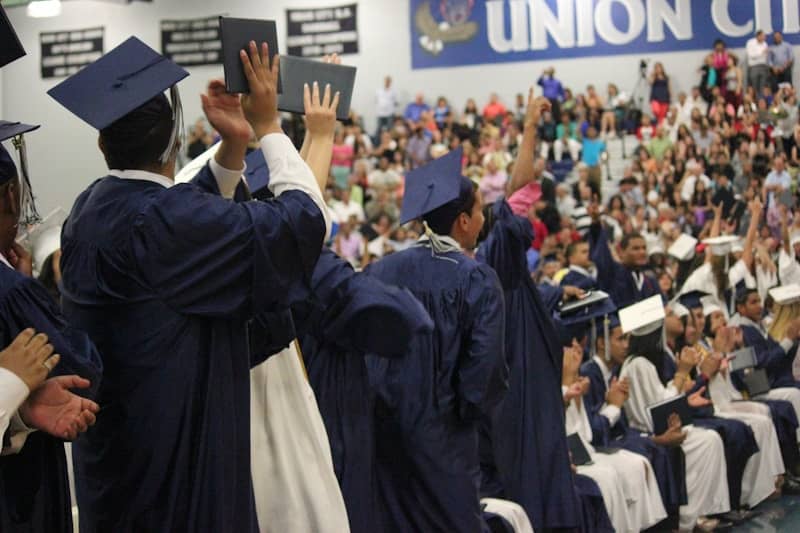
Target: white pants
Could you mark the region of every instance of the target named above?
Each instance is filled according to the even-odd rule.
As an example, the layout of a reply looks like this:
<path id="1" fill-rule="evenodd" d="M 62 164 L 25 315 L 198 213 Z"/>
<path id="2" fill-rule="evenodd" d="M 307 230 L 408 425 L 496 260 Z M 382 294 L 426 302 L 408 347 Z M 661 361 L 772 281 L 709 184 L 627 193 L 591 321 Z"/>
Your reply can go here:
<path id="1" fill-rule="evenodd" d="M 328 437 L 313 392 L 308 383 L 294 342 L 290 347 L 271 357 L 251 371 L 251 464 L 254 493 L 260 531 L 284 532 L 307 531 L 337 533 L 350 531 L 343 498 L 334 472 Z"/>
<path id="2" fill-rule="evenodd" d="M 732 402 L 714 411 L 717 416 L 741 421 L 745 423 L 752 429 L 759 448 L 758 452 L 749 459 L 743 474 L 740 504 L 754 507 L 775 492 L 775 485 L 776 477 L 782 475 L 785 471 L 776 430 L 769 413 L 769 409 L 767 405 L 754 402 Z"/>
<path id="3" fill-rule="evenodd" d="M 486 511 L 503 517 L 512 526 L 514 533 L 534 533 L 533 528 L 525 511 L 521 506 L 511 501 L 491 498 L 485 498 L 480 500 L 485 507 Z"/>
<path id="4" fill-rule="evenodd" d="M 789 401 L 793 406 L 799 421 L 800 419 L 800 389 L 793 387 L 785 387 L 779 388 L 772 389 L 762 397 L 771 400 L 780 400 Z M 800 428 L 797 429 L 797 439 L 800 443 Z"/>
<path id="5" fill-rule="evenodd" d="M 540 156 L 544 159 L 548 158 L 550 147 L 552 146 L 554 154 L 554 161 L 562 161 L 565 148 L 569 150 L 570 156 L 573 162 L 577 163 L 579 160 L 580 153 L 582 146 L 580 142 L 569 137 L 566 142 L 560 139 L 556 140 L 551 143 L 542 141 L 540 147 Z"/>
<path id="6" fill-rule="evenodd" d="M 681 446 L 685 456 L 686 474 L 686 482 L 688 501 L 686 505 L 680 507 L 680 529 L 692 531 L 699 517 L 704 516 L 724 513 L 730 511 L 729 492 L 726 464 L 723 443 L 719 435 L 714 431 L 696 427 L 687 427 L 687 437 Z"/>
<path id="7" fill-rule="evenodd" d="M 576 467 L 578 473 L 589 477 L 596 482 L 601 492 L 606 508 L 615 531 L 619 533 L 626 533 L 630 531 L 634 531 L 624 492 L 622 476 L 611 465 L 595 463 Z"/>

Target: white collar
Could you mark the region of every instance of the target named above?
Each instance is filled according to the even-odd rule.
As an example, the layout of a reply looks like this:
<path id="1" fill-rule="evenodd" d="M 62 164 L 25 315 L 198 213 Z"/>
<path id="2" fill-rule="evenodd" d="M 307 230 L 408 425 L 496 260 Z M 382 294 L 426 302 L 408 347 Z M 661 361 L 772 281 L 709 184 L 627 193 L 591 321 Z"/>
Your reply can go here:
<path id="1" fill-rule="evenodd" d="M 594 355 L 593 359 L 597 364 L 600 369 L 604 379 L 604 383 L 608 386 L 612 377 L 612 372 L 608 368 L 602 358 L 598 355 Z"/>
<path id="2" fill-rule="evenodd" d="M 159 184 L 166 188 L 170 188 L 174 185 L 174 181 L 171 180 L 163 175 L 141 170 L 128 170 L 110 169 L 109 175 L 122 179 L 148 181 Z"/>
<path id="3" fill-rule="evenodd" d="M 737 325 L 751 326 L 757 329 L 762 335 L 766 337 L 764 330 L 761 324 L 753 321 L 747 317 L 737 313 L 738 318 Z"/>
<path id="4" fill-rule="evenodd" d="M 10 264 L 4 254 L 0 253 L 0 263 L 2 263 L 6 265 L 10 268 L 13 269 L 12 265 Z"/>
<path id="5" fill-rule="evenodd" d="M 596 269 L 592 268 L 593 269 L 586 269 L 577 265 L 570 265 L 569 269 L 590 278 L 596 278 Z"/>

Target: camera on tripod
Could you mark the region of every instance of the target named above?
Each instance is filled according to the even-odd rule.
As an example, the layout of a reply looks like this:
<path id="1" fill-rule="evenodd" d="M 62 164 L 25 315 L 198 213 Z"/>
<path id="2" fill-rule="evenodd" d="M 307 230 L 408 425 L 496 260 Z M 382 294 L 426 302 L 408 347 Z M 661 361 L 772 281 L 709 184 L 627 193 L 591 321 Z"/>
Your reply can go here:
<path id="1" fill-rule="evenodd" d="M 640 76 L 645 77 L 646 75 L 647 68 L 649 63 L 649 59 L 641 59 L 639 65 Z"/>

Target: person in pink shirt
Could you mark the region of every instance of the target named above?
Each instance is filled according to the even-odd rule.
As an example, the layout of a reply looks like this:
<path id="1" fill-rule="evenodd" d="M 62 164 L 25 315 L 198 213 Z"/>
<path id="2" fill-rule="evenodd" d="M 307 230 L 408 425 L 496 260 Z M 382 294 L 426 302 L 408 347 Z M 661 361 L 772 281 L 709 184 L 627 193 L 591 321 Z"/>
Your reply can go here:
<path id="1" fill-rule="evenodd" d="M 492 93 L 490 96 L 490 100 L 483 110 L 483 116 L 486 121 L 494 122 L 497 117 L 501 117 L 505 115 L 507 111 L 504 105 L 499 100 L 497 93 Z"/>
<path id="2" fill-rule="evenodd" d="M 489 204 L 493 203 L 505 194 L 508 177 L 505 169 L 499 168 L 494 157 L 489 156 L 485 166 L 487 171 L 480 180 L 479 188 L 483 196 L 483 200 L 485 204 Z"/>

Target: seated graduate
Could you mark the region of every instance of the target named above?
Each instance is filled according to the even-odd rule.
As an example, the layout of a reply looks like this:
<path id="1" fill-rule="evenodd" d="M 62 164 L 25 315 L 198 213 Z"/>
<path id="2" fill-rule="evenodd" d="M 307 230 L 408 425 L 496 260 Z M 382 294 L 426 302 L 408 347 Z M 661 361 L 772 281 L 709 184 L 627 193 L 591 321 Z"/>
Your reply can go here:
<path id="1" fill-rule="evenodd" d="M 208 120 L 223 138 L 218 152 L 191 183 L 173 185 L 180 121 L 176 83 L 188 73 L 133 37 L 52 90 L 50 95 L 100 131 L 99 142 L 111 174 L 94 182 L 76 201 L 62 232 L 63 301 L 66 313 L 75 324 L 85 328 L 102 352 L 106 366 L 99 397 L 104 409 L 95 426 L 73 448 L 82 531 L 135 530 L 258 530 L 250 470 L 250 356 L 247 321 L 264 312 L 281 310 L 308 297 L 312 273 L 330 225 L 322 196 L 313 174 L 278 124 L 277 99 L 278 57 L 270 59 L 266 44 L 240 54 L 251 92 L 241 97 L 226 94 L 221 81 L 212 82 L 201 101 Z M 272 202 L 245 201 L 249 195 L 241 178 L 246 147 L 254 130 L 271 171 L 270 188 L 277 198 Z M 168 87 L 172 95 L 172 107 L 162 92 Z"/>
<path id="2" fill-rule="evenodd" d="M 686 437 L 677 423 L 660 435 L 647 436 L 630 427 L 622 407 L 630 394 L 628 381 L 618 379 L 619 370 L 628 355 L 628 335 L 623 334 L 617 313 L 599 317 L 597 331 L 603 331 L 603 335 L 597 335 L 592 358 L 580 366 L 580 375 L 590 379 L 589 391 L 583 398 L 592 431 L 591 445 L 601 447 L 618 447 L 645 456 L 653 467 L 665 509 L 673 520 L 677 520 L 679 507 L 687 502 L 683 452 L 680 447 Z M 672 526 L 677 527 L 676 521 Z"/>
<path id="3" fill-rule="evenodd" d="M 659 375 L 665 351 L 660 347 L 664 320 L 663 305 L 660 298 L 653 297 L 631 307 L 624 316 L 620 313 L 622 332 L 632 334 L 632 340 L 639 338 L 638 343 L 630 345 L 629 354 L 620 370 L 620 379 L 628 378 L 629 396 L 624 405 L 624 411 L 632 428 L 649 434 L 653 434 L 653 423 L 648 406 L 676 397 L 682 392 L 683 383 L 669 381 L 665 385 Z M 730 510 L 728 484 L 723 443 L 718 433 L 697 427 L 685 428 L 686 439 L 680 444 L 685 456 L 687 504 L 680 507 L 680 529 L 693 529 L 698 522 L 699 517 L 724 513 Z M 710 402 L 702 396 L 703 388 L 688 396 L 689 405 L 696 407 L 709 406 Z M 640 316 L 640 321 L 630 321 L 627 316 Z M 703 519 L 702 525 L 709 527 L 715 524 Z M 695 367 L 693 359 L 689 364 Z M 661 306 L 660 314 L 656 306 Z"/>
<path id="4" fill-rule="evenodd" d="M 481 432 L 482 495 L 509 499 L 523 506 L 535 529 L 577 528 L 580 504 L 575 494 L 565 434 L 547 429 L 565 425 L 560 391 L 562 351 L 551 315 L 528 272 L 526 254 L 533 239 L 533 227 L 527 218 L 514 215 L 504 198 L 484 209 L 486 218 L 476 259 L 493 268 L 503 285 L 506 314 L 505 347 L 509 370 L 509 389 L 492 424 Z M 514 168 L 515 180 L 523 173 L 532 173 L 536 129 L 545 99 L 529 96 L 521 151 Z"/>
<path id="5" fill-rule="evenodd" d="M 797 325 L 798 316 L 800 316 L 800 300 L 796 300 L 800 294 L 800 285 L 784 283 L 779 289 L 784 291 L 782 296 L 773 297 L 772 320 L 768 330 L 769 337 L 774 340 L 787 338 L 787 333 L 791 333 L 791 329 Z M 800 389 L 791 385 L 786 387 L 771 388 L 764 397 L 770 400 L 778 399 L 785 400 L 791 403 L 800 421 Z M 794 356 L 788 354 L 794 362 L 792 366 L 792 375 L 796 378 L 799 374 L 796 366 L 800 361 L 796 356 L 800 348 L 800 343 L 794 343 L 798 346 Z M 776 289 L 770 290 L 770 296 L 776 293 Z M 789 291 L 785 293 L 787 286 L 792 286 Z M 798 441 L 800 441 L 800 433 L 798 433 Z M 787 462 L 787 468 L 792 463 Z"/>
<path id="6" fill-rule="evenodd" d="M 20 402 L 17 409 L 10 411 L 10 424 L 4 435 L 3 456 L 0 460 L 0 530 L 22 529 L 36 531 L 72 532 L 72 518 L 66 461 L 62 439 L 72 439 L 94 421 L 98 407 L 95 403 L 72 392 L 85 389 L 79 393 L 92 398 L 100 382 L 102 365 L 99 354 L 84 332 L 75 330 L 67 323 L 46 289 L 32 276 L 32 259 L 30 253 L 16 242 L 18 228 L 37 221 L 38 217 L 27 171 L 23 134 L 39 127 L 12 122 L 0 121 L 0 141 L 12 138 L 20 157 L 20 173 L 7 150 L 0 144 L 0 346 L 8 346 L 22 332 L 32 328 L 41 333 L 60 356 L 60 365 L 53 373 L 53 377 L 37 388 L 7 382 L 6 393 Z M 69 434 L 65 436 L 63 424 L 67 417 L 71 418 Z M 49 360 L 47 371 L 51 370 L 56 360 Z"/>
<path id="7" fill-rule="evenodd" d="M 732 351 L 734 339 L 732 329 L 720 327 L 712 345 L 707 345 L 702 338 L 706 320 L 701 311 L 699 316 L 692 312 L 687 316 L 684 328 L 683 343 L 696 351 L 699 359 L 696 369 L 700 372 L 700 380 L 707 385 L 708 394 L 713 403 L 713 415 L 717 418 L 728 419 L 743 422 L 749 426 L 753 433 L 757 446 L 757 451 L 747 459 L 742 475 L 740 495 L 731 502 L 733 508 L 752 508 L 775 492 L 778 477 L 785 472 L 776 431 L 766 405 L 750 402 L 731 402 L 734 396 L 741 398 L 728 380 L 727 361 L 724 354 Z M 729 486 L 733 484 L 729 474 Z"/>
<path id="8" fill-rule="evenodd" d="M 585 241 L 578 241 L 568 244 L 565 254 L 569 265 L 567 272 L 560 282 L 563 287 L 565 285 L 578 287 L 586 291 L 597 288 L 597 270 L 591 260 L 589 243 Z"/>
<path id="9" fill-rule="evenodd" d="M 563 369 L 562 388 L 566 409 L 566 431 L 568 435 L 576 434 L 589 454 L 592 464 L 578 465 L 578 473 L 589 476 L 597 482 L 602 492 L 613 524 L 616 531 L 641 531 L 656 525 L 667 517 L 666 513 L 652 467 L 646 457 L 621 449 L 616 449 L 607 453 L 595 449 L 590 443 L 593 437 L 586 407 L 583 402 L 583 398 L 589 391 L 591 385 L 588 378 L 580 377 L 578 372 L 583 355 L 583 350 L 577 342 L 570 348 L 565 348 Z"/>
<path id="10" fill-rule="evenodd" d="M 386 530 L 444 531 L 479 531 L 482 526 L 479 492 L 478 424 L 482 417 L 491 414 L 507 388 L 507 369 L 504 352 L 505 313 L 502 288 L 494 270 L 468 257 L 464 251 L 474 249 L 484 221 L 480 191 L 461 172 L 462 149 L 458 149 L 407 175 L 401 224 L 421 217 L 427 230 L 416 246 L 385 257 L 367 268 L 365 272 L 388 284 L 407 288 L 419 299 L 435 323 L 433 334 L 416 336 L 402 358 L 368 357 L 369 380 L 376 392 L 376 481 L 382 516 L 381 523 Z"/>
<path id="11" fill-rule="evenodd" d="M 731 322 L 741 328 L 744 345 L 754 348 L 756 357 L 756 367 L 765 369 L 768 377 L 771 388 L 799 387 L 800 383 L 795 380 L 792 370 L 793 358 L 798 348 L 798 339 L 800 339 L 800 318 L 790 322 L 783 332 L 782 338 L 775 339 L 769 335 L 762 322 L 763 314 L 763 308 L 762 301 L 757 289 L 739 286 L 736 291 L 736 313 Z"/>

